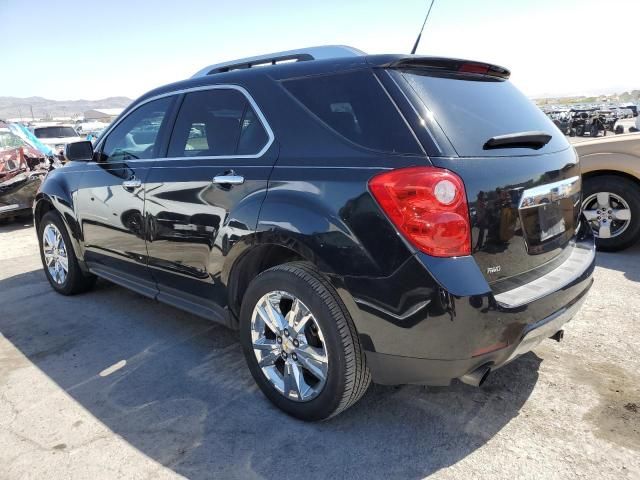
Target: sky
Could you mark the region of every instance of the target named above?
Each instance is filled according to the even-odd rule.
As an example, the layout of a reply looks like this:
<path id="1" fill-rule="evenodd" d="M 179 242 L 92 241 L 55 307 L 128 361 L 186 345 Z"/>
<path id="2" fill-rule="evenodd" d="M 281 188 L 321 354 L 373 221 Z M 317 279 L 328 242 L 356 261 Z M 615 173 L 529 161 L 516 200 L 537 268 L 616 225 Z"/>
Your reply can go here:
<path id="1" fill-rule="evenodd" d="M 308 1 L 208 0 L 77 0 L 0 0 L 0 21 L 4 46 L 0 58 L 0 96 L 40 96 L 57 100 L 88 99 L 93 100 L 111 96 L 136 97 L 157 86 L 188 77 L 206 65 L 237 58 L 316 45 L 346 44 L 371 53 L 409 53 L 428 9 L 429 0 Z M 529 97 L 607 93 L 640 88 L 640 0 L 436 0 L 417 54 L 451 56 L 495 63 L 511 69 L 513 82 Z"/>

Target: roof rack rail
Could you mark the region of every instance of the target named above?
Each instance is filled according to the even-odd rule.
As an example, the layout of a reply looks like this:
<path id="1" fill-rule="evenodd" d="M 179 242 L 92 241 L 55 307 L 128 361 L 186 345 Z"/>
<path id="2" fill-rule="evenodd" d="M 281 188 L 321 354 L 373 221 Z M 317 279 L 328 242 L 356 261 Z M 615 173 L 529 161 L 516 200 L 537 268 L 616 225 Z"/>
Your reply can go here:
<path id="1" fill-rule="evenodd" d="M 274 53 L 234 60 L 205 67 L 191 77 L 193 78 L 240 69 L 245 69 L 270 65 L 274 65 L 279 63 L 340 58 L 361 56 L 367 54 L 357 49 L 352 47 L 341 45 L 330 45 L 326 46 L 320 46 Z"/>

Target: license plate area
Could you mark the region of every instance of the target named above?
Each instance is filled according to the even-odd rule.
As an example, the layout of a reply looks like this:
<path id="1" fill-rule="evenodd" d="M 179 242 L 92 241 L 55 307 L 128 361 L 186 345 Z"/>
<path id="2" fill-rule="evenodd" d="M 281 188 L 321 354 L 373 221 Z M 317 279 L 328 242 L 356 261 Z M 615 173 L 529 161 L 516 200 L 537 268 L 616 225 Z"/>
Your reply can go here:
<path id="1" fill-rule="evenodd" d="M 580 178 L 576 176 L 563 180 L 525 190 L 522 195 L 519 206 L 519 213 L 528 253 L 532 255 L 544 253 L 563 245 L 573 236 L 577 223 L 580 205 Z"/>
<path id="2" fill-rule="evenodd" d="M 567 230 L 566 226 L 566 222 L 559 202 L 555 202 L 550 204 L 545 204 L 538 208 L 538 212 L 540 227 L 540 241 L 543 242 L 551 238 L 561 234 Z"/>

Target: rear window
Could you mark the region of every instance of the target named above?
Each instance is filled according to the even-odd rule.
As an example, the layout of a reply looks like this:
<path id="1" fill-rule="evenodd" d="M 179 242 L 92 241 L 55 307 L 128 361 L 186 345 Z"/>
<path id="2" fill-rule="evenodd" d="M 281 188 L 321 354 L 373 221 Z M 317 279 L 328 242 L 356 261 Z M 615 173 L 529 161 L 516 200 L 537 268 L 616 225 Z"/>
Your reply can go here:
<path id="1" fill-rule="evenodd" d="M 436 76 L 430 73 L 422 73 L 413 71 L 401 73 L 430 111 L 453 145 L 458 155 L 465 157 L 472 156 L 499 156 L 541 154 L 563 150 L 568 147 L 568 142 L 546 115 L 517 89 L 511 82 L 497 79 L 481 79 L 473 77 Z M 519 148 L 484 150 L 483 146 L 491 137 L 526 131 L 541 131 L 552 135 L 552 140 L 539 150 Z"/>
<path id="2" fill-rule="evenodd" d="M 37 138 L 50 139 L 57 138 L 74 137 L 78 136 L 74 129 L 70 127 L 55 126 L 53 127 L 42 127 L 34 129 L 34 133 Z"/>
<path id="3" fill-rule="evenodd" d="M 354 143 L 370 149 L 395 153 L 408 153 L 417 154 L 421 153 L 416 141 L 402 117 L 381 86 L 370 71 L 355 71 L 346 73 L 317 76 L 285 81 L 282 83 L 290 93 L 331 129 Z"/>

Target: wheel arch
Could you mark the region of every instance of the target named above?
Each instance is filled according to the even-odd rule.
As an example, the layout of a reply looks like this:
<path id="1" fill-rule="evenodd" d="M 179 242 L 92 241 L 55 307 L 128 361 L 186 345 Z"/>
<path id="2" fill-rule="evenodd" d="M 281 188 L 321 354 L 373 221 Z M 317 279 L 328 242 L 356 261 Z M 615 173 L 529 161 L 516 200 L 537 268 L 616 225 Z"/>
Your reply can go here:
<path id="1" fill-rule="evenodd" d="M 275 266 L 297 261 L 304 261 L 313 265 L 324 278 L 328 280 L 340 297 L 356 324 L 356 318 L 360 315 L 359 310 L 353 298 L 346 288 L 342 277 L 331 270 L 326 262 L 320 257 L 301 239 L 288 232 L 260 232 L 251 239 L 233 249 L 239 251 L 229 255 L 222 273 L 222 281 L 226 284 L 229 310 L 232 314 L 232 322 L 237 329 L 242 299 L 250 283 L 257 275 Z"/>
<path id="2" fill-rule="evenodd" d="M 80 230 L 78 226 L 72 204 L 62 196 L 46 192 L 40 191 L 36 196 L 33 209 L 34 215 L 34 225 L 38 233 L 41 221 L 45 214 L 51 211 L 57 212 L 63 223 L 71 240 L 73 250 L 80 264 L 82 270 L 86 271 L 82 254 Z"/>
<path id="3" fill-rule="evenodd" d="M 583 180 L 586 181 L 593 178 L 605 176 L 615 176 L 625 178 L 631 181 L 640 189 L 640 178 L 633 175 L 624 171 L 618 170 L 603 169 L 601 170 L 594 170 L 588 171 L 582 174 Z"/>

